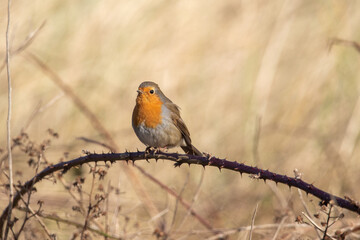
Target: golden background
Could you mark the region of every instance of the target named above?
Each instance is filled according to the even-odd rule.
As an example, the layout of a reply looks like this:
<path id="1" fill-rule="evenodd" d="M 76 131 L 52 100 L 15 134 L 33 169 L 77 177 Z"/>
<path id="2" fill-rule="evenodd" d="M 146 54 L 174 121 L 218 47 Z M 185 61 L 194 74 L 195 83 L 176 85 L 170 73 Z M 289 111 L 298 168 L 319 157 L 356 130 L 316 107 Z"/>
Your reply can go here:
<path id="1" fill-rule="evenodd" d="M 69 96 L 61 90 L 41 68 L 30 59 L 29 53 L 34 54 L 59 76 L 90 109 L 115 140 L 121 151 L 144 150 L 144 146 L 136 137 L 130 124 L 138 85 L 144 81 L 153 81 L 159 84 L 164 93 L 181 108 L 182 116 L 190 131 L 193 143 L 200 150 L 215 156 L 252 165 L 290 176 L 296 167 L 302 174 L 302 179 L 338 196 L 348 195 L 360 200 L 359 184 L 360 78 L 360 54 L 352 47 L 342 44 L 331 45 L 333 37 L 360 42 L 360 1 L 313 1 L 309 0 L 241 1 L 228 0 L 170 1 L 63 1 L 19 0 L 12 3 L 10 44 L 13 50 L 18 48 L 41 24 L 45 23 L 25 50 L 11 56 L 11 71 L 13 92 L 12 135 L 16 136 L 26 124 L 32 113 L 40 107 L 26 131 L 32 139 L 39 143 L 49 136 L 45 131 L 50 128 L 59 133 L 60 138 L 52 141 L 51 146 L 45 153 L 50 163 L 58 163 L 64 152 L 69 152 L 68 160 L 83 155 L 82 150 L 100 152 L 109 150 L 97 145 L 87 143 L 77 138 L 85 137 L 104 142 L 103 138 Z M 197 195 L 192 207 L 216 228 L 230 229 L 249 225 L 257 202 L 259 206 L 255 224 L 277 223 L 286 213 L 290 224 L 303 210 L 297 190 L 285 186 L 257 181 L 230 171 L 206 167 L 200 187 L 202 167 L 196 166 L 176 168 L 168 161 L 135 162 L 178 194 L 186 183 L 182 197 L 189 202 Z M 116 236 L 129 236 L 124 233 L 125 216 L 129 217 L 128 232 L 141 234 L 134 239 L 155 238 L 152 234 L 156 227 L 126 174 L 122 171 L 124 163 L 116 163 L 109 169 L 106 178 L 99 182 L 105 186 L 112 185 L 120 189 L 121 195 L 109 195 L 111 231 Z M 70 210 L 74 203 L 62 185 L 42 180 L 33 196 L 34 207 L 38 198 L 44 201 L 44 211 L 68 218 L 83 221 L 79 214 Z M 176 207 L 176 200 L 135 169 L 139 180 L 160 212 L 166 210 L 162 217 L 167 229 L 171 224 Z M 6 126 L 7 100 L 6 69 L 1 69 L 0 107 L 0 148 L 6 149 Z M 179 227 L 187 211 L 179 204 L 173 228 L 175 240 L 191 231 L 205 228 L 191 216 Z M 34 175 L 34 170 L 27 165 L 28 156 L 14 149 L 14 171 L 22 171 L 22 176 L 16 175 L 15 180 L 25 181 Z M 0 57 L 5 59 L 6 2 L 0 3 Z M 68 239 L 74 228 L 64 225 L 60 229 L 54 222 L 46 221 L 50 229 L 62 239 Z M 306 197 L 312 212 L 318 211 L 317 198 Z M 292 231 L 293 236 L 314 235 L 313 231 L 299 230 Z M 85 165 L 82 174 L 86 179 L 85 188 L 92 179 Z M 245 239 L 247 233 L 230 235 L 230 239 Z M 2 206 L 9 200 L 3 190 L 0 196 Z M 255 233 L 258 238 L 272 238 L 273 234 Z M 70 183 L 76 177 L 70 172 L 65 177 Z M 116 219 L 113 213 L 120 205 L 122 209 Z M 186 237 L 196 239 L 204 237 L 190 235 Z M 346 212 L 349 220 L 356 215 Z M 1 176 L 2 185 L 7 179 Z"/>

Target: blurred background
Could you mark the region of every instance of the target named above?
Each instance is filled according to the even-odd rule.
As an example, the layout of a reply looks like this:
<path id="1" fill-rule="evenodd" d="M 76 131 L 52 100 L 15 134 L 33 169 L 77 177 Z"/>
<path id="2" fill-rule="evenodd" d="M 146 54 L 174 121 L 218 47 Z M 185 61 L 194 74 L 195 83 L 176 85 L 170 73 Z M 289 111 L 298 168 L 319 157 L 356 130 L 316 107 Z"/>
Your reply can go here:
<path id="1" fill-rule="evenodd" d="M 13 86 L 12 136 L 16 137 L 31 119 L 26 132 L 33 141 L 40 143 L 48 137 L 47 129 L 52 129 L 59 134 L 45 153 L 50 163 L 58 163 L 66 152 L 68 160 L 82 155 L 82 150 L 101 152 L 109 149 L 77 139 L 84 137 L 107 143 L 105 138 L 94 128 L 90 120 L 74 102 L 30 56 L 34 55 L 56 74 L 90 109 L 115 140 L 119 152 L 146 148 L 135 135 L 131 126 L 131 118 L 138 85 L 144 81 L 153 81 L 159 84 L 165 94 L 181 108 L 182 116 L 190 131 L 193 143 L 199 149 L 215 156 L 256 166 L 290 176 L 296 167 L 302 174 L 302 179 L 338 196 L 347 195 L 359 200 L 360 167 L 359 163 L 360 81 L 360 54 L 352 47 L 345 44 L 331 44 L 335 38 L 360 42 L 360 1 L 313 1 L 309 0 L 241 1 L 230 0 L 216 1 L 114 1 L 66 1 L 13 0 L 10 40 L 12 50 L 18 49 L 35 30 L 45 23 L 25 49 L 11 57 L 11 70 Z M 295 218 L 303 209 L 297 190 L 271 183 L 265 183 L 229 171 L 197 166 L 174 168 L 170 161 L 139 162 L 135 163 L 191 203 L 194 210 L 208 221 L 214 228 L 229 229 L 250 225 L 254 210 L 259 203 L 255 224 L 277 223 L 287 215 L 286 223 L 294 223 Z M 116 236 L 128 237 L 130 233 L 135 233 L 135 239 L 153 238 L 154 229 L 158 228 L 157 219 L 161 219 L 165 229 L 172 229 L 174 238 L 199 239 L 209 235 L 190 235 L 190 231 L 207 230 L 193 216 L 187 216 L 187 210 L 165 191 L 128 164 L 160 213 L 156 218 L 149 214 L 132 181 L 124 171 L 124 163 L 116 163 L 109 168 L 105 179 L 95 183 L 118 188 L 120 194 L 110 193 L 109 220 L 112 224 L 109 232 Z M 33 205 L 39 198 L 44 201 L 43 210 L 72 220 L 83 219 L 70 208 L 75 204 L 63 186 L 46 180 L 37 185 L 37 193 L 33 195 Z M 6 69 L 1 68 L 0 111 L 0 148 L 6 149 L 6 128 L 7 98 Z M 27 156 L 21 151 L 14 149 L 14 170 L 20 172 L 14 178 L 23 182 L 34 175 L 34 169 L 28 167 Z M 0 57 L 5 60 L 6 2 L 0 3 Z M 52 221 L 45 220 L 49 228 L 62 239 L 68 239 L 75 227 L 64 225 L 59 226 Z M 79 172 L 71 171 L 64 176 L 70 184 L 79 174 L 85 177 L 84 192 L 92 179 L 85 165 Z M 313 230 L 292 229 L 291 237 L 316 236 Z M 313 213 L 318 211 L 318 200 L 310 196 L 304 198 Z M 247 231 L 229 235 L 229 239 L 245 239 Z M 256 238 L 272 238 L 273 233 L 254 232 Z M 0 198 L 2 207 L 7 201 L 6 192 L 2 191 Z M 345 211 L 348 220 L 355 219 L 355 215 Z M 8 180 L 2 175 L 2 185 Z"/>

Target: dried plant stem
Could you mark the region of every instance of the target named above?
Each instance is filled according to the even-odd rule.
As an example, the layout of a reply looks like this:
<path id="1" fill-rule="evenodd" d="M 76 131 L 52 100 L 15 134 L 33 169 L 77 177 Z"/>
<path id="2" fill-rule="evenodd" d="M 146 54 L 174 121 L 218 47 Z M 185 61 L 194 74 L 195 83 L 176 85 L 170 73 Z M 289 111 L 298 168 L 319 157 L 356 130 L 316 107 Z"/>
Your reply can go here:
<path id="1" fill-rule="evenodd" d="M 327 214 L 328 215 L 327 218 L 326 225 L 324 230 L 324 234 L 322 239 L 325 240 L 327 235 L 327 232 L 330 226 L 331 213 L 332 209 L 332 205 L 330 203 L 329 208 L 329 210 Z"/>
<path id="2" fill-rule="evenodd" d="M 175 197 L 190 213 L 193 216 L 204 226 L 209 230 L 212 230 L 213 228 L 209 222 L 190 207 L 192 205 L 187 202 L 173 190 L 166 185 L 161 182 L 153 176 L 146 172 L 141 168 L 138 168 L 139 172 L 140 171 L 147 177 L 157 184 L 171 195 Z"/>
<path id="3" fill-rule="evenodd" d="M 80 199 L 77 198 L 75 194 L 71 191 L 71 186 L 66 183 L 64 178 L 61 176 L 58 177 L 58 178 L 60 182 L 68 192 L 70 195 L 72 197 L 79 207 L 82 214 L 86 213 L 86 211 Z"/>
<path id="4" fill-rule="evenodd" d="M 356 51 L 360 53 L 360 44 L 355 41 L 348 40 L 337 38 L 331 38 L 329 41 L 329 49 L 330 51 L 334 44 L 335 45 L 341 45 L 353 47 Z"/>
<path id="5" fill-rule="evenodd" d="M 92 203 L 92 197 L 95 184 L 96 172 L 97 163 L 95 163 L 95 167 L 92 170 L 92 181 L 90 191 L 89 197 L 89 201 L 87 213 L 85 220 L 85 222 L 83 226 L 83 228 L 81 232 L 81 238 L 79 239 L 84 239 L 84 234 L 87 228 L 89 220 L 90 220 L 90 214 L 93 208 Z"/>
<path id="6" fill-rule="evenodd" d="M 25 211 L 26 215 L 28 214 L 30 212 L 36 219 L 43 229 L 46 234 L 49 238 L 50 239 L 56 239 L 56 235 L 55 234 L 51 234 L 49 230 L 48 229 L 45 224 L 39 216 L 39 212 L 41 211 L 36 212 L 30 207 L 29 202 L 30 197 L 29 196 L 27 201 L 26 201 L 21 197 L 22 202 L 24 203 L 26 207 L 24 208 L 17 208 L 23 211 Z M 20 232 L 19 230 L 19 232 L 16 239 L 18 239 Z M 30 219 L 26 216 L 26 220 Z"/>
<path id="7" fill-rule="evenodd" d="M 174 212 L 170 226 L 169 230 L 168 231 L 167 235 L 170 236 L 171 232 L 173 229 L 175 222 L 177 214 L 179 199 L 180 198 L 176 198 L 175 206 L 174 208 Z M 180 191 L 178 195 L 181 199 L 182 197 L 182 195 L 185 189 L 188 184 L 190 177 L 190 173 L 188 170 L 187 175 L 185 181 L 181 190 Z"/>
<path id="8" fill-rule="evenodd" d="M 13 56 L 18 54 L 25 50 L 28 46 L 30 46 L 33 41 L 40 31 L 44 26 L 45 24 L 45 20 L 38 28 L 31 32 L 18 48 L 12 51 L 10 50 L 11 55 Z M 0 74 L 6 65 L 6 58 L 0 68 Z"/>
<path id="9" fill-rule="evenodd" d="M 13 184 L 13 172 L 12 163 L 11 140 L 11 124 L 10 126 L 11 120 L 12 94 L 10 68 L 10 50 L 9 41 L 10 19 L 10 10 L 11 0 L 8 0 L 7 14 L 7 18 L 6 41 L 6 65 L 7 71 L 8 93 L 8 104 L 7 127 L 7 146 L 8 156 L 9 178 L 9 187 L 10 185 L 9 202 L 8 211 L 7 222 L 4 239 L 6 240 L 7 238 L 11 220 L 11 215 L 13 203 L 12 202 L 14 193 Z M 3 236 L 1 235 L 0 235 L 1 238 Z"/>
<path id="10" fill-rule="evenodd" d="M 67 184 L 65 180 L 62 176 L 59 176 L 58 178 L 64 187 L 77 204 L 79 206 L 81 214 L 83 214 L 85 218 L 85 215 L 87 212 L 84 207 L 82 203 L 82 199 L 78 199 L 75 194 L 71 191 L 71 185 Z M 94 219 L 90 219 L 91 223 L 92 223 L 97 226 L 97 228 L 101 230 L 102 231 L 104 231 L 104 227 L 98 222 Z"/>
<path id="11" fill-rule="evenodd" d="M 21 196 L 31 190 L 35 184 L 47 176 L 52 174 L 57 171 L 63 171 L 63 173 L 67 171 L 73 167 L 81 165 L 85 163 L 98 162 L 102 161 L 104 162 L 108 161 L 112 163 L 116 161 L 130 161 L 154 159 L 164 159 L 175 162 L 175 166 L 179 166 L 184 163 L 201 165 L 202 167 L 211 166 L 227 169 L 241 173 L 245 173 L 250 174 L 258 179 L 269 180 L 279 183 L 298 188 L 322 200 L 322 204 L 328 204 L 332 199 L 332 204 L 360 214 L 360 206 L 352 201 L 330 194 L 318 188 L 311 184 L 307 183 L 300 179 L 290 177 L 254 167 L 248 166 L 242 163 L 227 161 L 228 160 L 211 157 L 203 157 L 184 154 L 157 152 L 151 151 L 153 152 L 131 152 L 119 153 L 97 154 L 89 154 L 85 156 L 65 162 L 61 162 L 57 164 L 49 166 L 35 176 L 24 184 L 13 198 L 13 205 L 16 206 Z M 2 235 L 4 222 L 8 215 L 9 206 L 7 206 L 0 217 L 0 235 Z"/>
<path id="12" fill-rule="evenodd" d="M 305 210 L 306 214 L 310 217 L 310 215 L 311 215 L 309 210 L 306 204 L 301 191 L 302 190 L 298 189 L 299 196 L 302 204 Z M 315 231 L 319 239 L 321 238 L 320 234 L 320 230 L 319 230 L 314 226 Z"/>
<path id="13" fill-rule="evenodd" d="M 278 227 L 272 239 L 272 240 L 276 240 L 277 237 L 281 229 L 284 224 L 284 223 L 287 218 L 287 216 L 286 216 L 282 218 L 281 222 L 280 222 Z"/>
<path id="14" fill-rule="evenodd" d="M 249 233 L 249 238 L 247 239 L 252 240 L 253 226 L 254 228 L 256 215 L 257 212 L 259 203 L 257 203 L 253 214 L 252 216 L 251 225 Z"/>
<path id="15" fill-rule="evenodd" d="M 309 217 L 306 213 L 302 212 L 303 216 L 305 216 L 312 225 L 316 228 L 322 232 L 324 232 L 324 237 L 326 236 L 333 240 L 337 240 L 329 235 L 330 234 L 325 233 L 323 229 L 313 220 Z"/>
<path id="16" fill-rule="evenodd" d="M 345 239 L 346 236 L 350 234 L 355 232 L 360 231 L 360 224 L 356 225 L 352 227 L 347 227 L 337 231 L 336 237 L 337 235 L 338 237 L 339 235 L 340 239 Z"/>
<path id="17" fill-rule="evenodd" d="M 218 234 L 205 239 L 207 240 L 211 240 L 226 239 L 227 236 L 244 231 L 250 231 L 251 227 L 254 230 L 265 230 L 278 229 L 280 224 L 265 224 L 263 225 L 246 226 L 233 229 L 213 229 L 216 231 L 221 232 Z M 287 229 L 291 228 L 295 229 L 300 228 L 310 228 L 310 226 L 306 224 L 292 223 L 290 224 L 284 224 L 283 223 L 282 228 L 287 228 Z M 194 230 L 186 233 L 188 233 L 188 235 L 201 234 L 207 234 L 211 233 L 211 232 L 204 230 Z M 174 233 L 180 234 L 178 233 L 182 233 L 178 231 Z"/>
<path id="18" fill-rule="evenodd" d="M 60 217 L 55 215 L 47 214 L 46 214 L 42 212 L 38 212 L 35 216 L 50 220 L 55 221 L 58 223 L 63 223 L 69 225 L 74 226 L 78 228 L 82 228 L 83 227 L 83 223 L 80 223 L 76 222 L 66 219 Z M 89 226 L 86 229 L 92 232 L 108 238 L 113 239 L 119 239 L 119 237 L 116 237 L 101 231 L 93 227 Z M 27 208 L 22 208 L 18 207 L 17 209 L 21 211 L 27 211 Z"/>
<path id="19" fill-rule="evenodd" d="M 194 196 L 190 205 L 190 208 L 188 210 L 181 223 L 179 226 L 180 230 L 181 229 L 183 225 L 186 221 L 187 217 L 190 215 L 193 208 L 193 206 L 199 195 L 201 187 L 203 182 L 204 176 L 204 170 L 205 172 L 204 168 L 201 174 L 199 183 L 195 192 Z"/>
<path id="20" fill-rule="evenodd" d="M 109 179 L 107 189 L 107 194 L 106 201 L 105 210 L 107 214 L 106 213 L 104 223 L 105 225 L 105 233 L 108 234 L 109 232 L 109 218 L 108 220 L 109 212 L 109 201 L 111 189 L 111 182 Z M 106 236 L 105 239 L 106 240 L 107 240 Z"/>

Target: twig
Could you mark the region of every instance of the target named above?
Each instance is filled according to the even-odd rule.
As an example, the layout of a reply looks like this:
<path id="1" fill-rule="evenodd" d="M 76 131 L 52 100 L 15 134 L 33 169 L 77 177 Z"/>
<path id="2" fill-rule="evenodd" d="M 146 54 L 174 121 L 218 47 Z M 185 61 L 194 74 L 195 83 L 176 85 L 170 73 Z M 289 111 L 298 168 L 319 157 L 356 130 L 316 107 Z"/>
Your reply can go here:
<path id="1" fill-rule="evenodd" d="M 55 234 L 51 234 L 47 228 L 44 222 L 40 219 L 38 215 L 40 211 L 35 212 L 30 206 L 29 203 L 29 201 L 27 202 L 21 197 L 22 202 L 25 204 L 26 208 L 18 208 L 20 207 L 16 208 L 23 211 L 25 211 L 26 215 L 27 215 L 29 211 L 36 219 L 43 229 L 48 237 L 55 240 L 56 239 L 56 235 Z M 17 240 L 20 233 L 20 231 L 18 231 L 17 238 L 16 238 Z M 27 216 L 24 218 L 28 218 Z"/>
<path id="2" fill-rule="evenodd" d="M 55 215 L 47 214 L 40 212 L 38 212 L 37 215 L 38 216 L 42 218 L 66 224 L 74 226 L 78 228 L 82 228 L 83 227 L 83 223 L 80 223 L 76 222 L 66 219 L 64 219 Z M 113 236 L 90 226 L 88 226 L 87 229 L 88 230 L 95 233 L 108 238 L 115 239 L 119 239 L 119 237 Z M 17 209 L 21 211 L 27 211 L 27 209 L 25 208 L 18 207 Z"/>
<path id="3" fill-rule="evenodd" d="M 283 226 L 284 223 L 287 218 L 287 216 L 283 217 L 274 235 L 272 239 L 272 240 L 276 240 L 277 237 L 279 232 L 280 232 L 280 230 Z"/>
<path id="4" fill-rule="evenodd" d="M 303 216 L 305 216 L 312 225 L 322 232 L 324 232 L 324 230 L 314 221 L 309 217 L 306 213 L 302 212 Z M 330 236 L 330 235 L 326 233 L 324 236 L 326 236 L 333 240 L 337 240 L 336 239 Z"/>
<path id="5" fill-rule="evenodd" d="M 90 190 L 89 199 L 88 209 L 87 214 L 85 218 L 85 224 L 84 222 L 83 228 L 81 232 L 81 236 L 80 238 L 81 240 L 84 239 L 84 232 L 86 231 L 88 223 L 90 219 L 90 214 L 93 208 L 92 203 L 92 197 L 95 184 L 96 172 L 97 163 L 95 163 L 95 167 L 91 170 L 92 172 L 92 181 Z"/>
<path id="6" fill-rule="evenodd" d="M 12 56 L 16 55 L 20 53 L 26 49 L 26 48 L 30 46 L 33 41 L 40 31 L 44 26 L 46 22 L 45 20 L 38 28 L 31 32 L 18 48 L 13 51 L 10 48 L 10 52 Z M 0 74 L 6 65 L 6 58 L 0 68 Z"/>
<path id="7" fill-rule="evenodd" d="M 25 216 L 22 224 L 20 228 L 15 236 L 15 239 L 18 239 L 25 226 L 26 222 L 31 218 L 27 216 L 29 211 L 26 211 L 25 214 Z M 27 201 L 25 201 L 21 196 L 21 199 L 27 208 L 28 207 L 29 207 L 32 191 L 28 191 Z M 41 153 L 38 157 L 38 160 L 36 166 L 35 175 L 36 173 L 37 175 L 41 160 Z"/>
<path id="8" fill-rule="evenodd" d="M 174 212 L 171 224 L 170 223 L 170 227 L 167 234 L 169 237 L 172 230 L 175 223 L 176 216 L 177 214 L 179 200 L 180 199 L 176 198 L 175 206 L 174 208 Z M 182 188 L 179 193 L 178 195 L 181 199 L 183 193 L 185 189 L 188 184 L 190 177 L 190 173 L 188 170 L 187 175 L 185 181 Z"/>
<path id="9" fill-rule="evenodd" d="M 330 225 L 329 226 L 329 222 L 331 217 L 332 204 L 329 204 L 329 210 L 327 214 L 327 219 L 324 231 L 324 234 L 322 239 L 325 240 L 326 238 L 328 229 Z"/>
<path id="10" fill-rule="evenodd" d="M 245 227 L 241 227 L 233 229 L 213 229 L 216 231 L 221 232 L 218 234 L 210 237 L 205 240 L 216 240 L 225 238 L 226 240 L 226 236 L 240 232 L 245 231 L 250 231 L 251 227 L 252 226 L 243 226 Z M 266 224 L 262 225 L 255 225 L 253 226 L 253 230 L 262 230 L 277 229 L 279 228 L 279 224 Z M 295 229 L 301 227 L 306 228 L 310 228 L 310 226 L 306 224 L 290 223 L 292 224 L 285 224 L 281 227 L 284 228 L 293 228 Z M 211 232 L 204 230 L 194 230 L 186 233 L 190 234 L 188 235 L 199 234 L 207 234 Z M 174 233 L 182 233 L 178 231 Z"/>
<path id="11" fill-rule="evenodd" d="M 58 176 L 58 178 L 64 187 L 68 192 L 70 195 L 75 201 L 79 207 L 82 214 L 84 214 L 86 212 L 84 207 L 82 203 L 71 190 L 71 186 L 67 184 L 62 176 Z"/>
<path id="12" fill-rule="evenodd" d="M 233 162 L 213 157 L 209 158 L 184 154 L 173 153 L 153 152 L 132 152 L 118 153 L 96 154 L 90 154 L 65 162 L 61 162 L 57 164 L 49 166 L 24 184 L 19 191 L 13 198 L 13 205 L 16 206 L 21 196 L 34 186 L 34 185 L 45 177 L 57 171 L 63 170 L 63 173 L 74 167 L 85 163 L 107 161 L 113 163 L 116 161 L 132 161 L 154 159 L 164 159 L 175 162 L 175 166 L 179 166 L 184 163 L 201 165 L 202 166 L 214 166 L 220 169 L 223 168 L 242 173 L 252 174 L 258 176 L 258 179 L 269 180 L 299 188 L 312 195 L 322 200 L 323 206 L 333 200 L 333 204 L 338 206 L 360 214 L 360 207 L 351 201 L 339 197 L 326 192 L 300 179 L 292 178 L 287 176 L 274 173 L 267 170 L 263 170 L 256 167 L 252 167 L 241 163 Z M 0 218 L 0 237 L 2 234 L 4 222 L 8 215 L 9 205 L 4 210 Z"/>
<path id="13" fill-rule="evenodd" d="M 258 208 L 259 203 L 257 203 L 253 214 L 252 217 L 251 225 L 249 233 L 249 238 L 247 239 L 252 240 L 252 237 L 253 229 L 255 221 L 256 215 Z"/>
<path id="14" fill-rule="evenodd" d="M 6 240 L 8 236 L 8 232 L 11 224 L 11 214 L 13 205 L 12 201 L 14 192 L 13 185 L 13 172 L 12 163 L 11 140 L 11 126 L 10 124 L 11 120 L 12 94 L 10 68 L 10 50 L 9 41 L 10 19 L 10 10 L 11 0 L 8 0 L 7 12 L 7 16 L 6 43 L 6 65 L 7 71 L 8 93 L 8 104 L 7 127 L 7 144 L 8 156 L 9 178 L 9 184 L 10 188 L 9 199 L 9 204 L 7 210 L 8 211 L 7 222 L 4 239 Z M 1 233 L 0 237 L 2 237 Z"/>
<path id="15" fill-rule="evenodd" d="M 302 212 L 302 215 L 306 217 L 314 227 L 315 227 L 322 232 L 323 232 L 323 230 L 311 217 L 310 219 L 310 215 L 309 217 L 305 212 Z"/>
<path id="16" fill-rule="evenodd" d="M 59 174 L 58 178 L 64 187 L 77 204 L 80 209 L 80 213 L 85 217 L 86 211 L 82 203 L 83 203 L 82 196 L 82 192 L 80 192 L 81 196 L 79 200 L 78 198 L 71 190 L 71 185 L 68 185 L 63 177 Z M 104 227 L 98 222 L 94 219 L 91 219 L 91 222 L 97 226 L 101 231 L 104 231 Z"/>
<path id="17" fill-rule="evenodd" d="M 360 224 L 357 225 L 350 228 L 349 227 L 339 230 L 336 231 L 335 235 L 341 238 L 338 239 L 345 239 L 346 236 L 354 232 L 359 231 L 360 231 Z"/>
<path id="18" fill-rule="evenodd" d="M 190 207 L 187 212 L 182 222 L 179 226 L 180 230 L 181 229 L 187 218 L 191 213 L 191 211 L 195 202 L 197 199 L 199 195 L 201 186 L 202 186 L 203 181 L 204 177 L 204 168 L 201 174 L 200 180 L 196 190 L 194 196 L 190 205 Z"/>
<path id="19" fill-rule="evenodd" d="M 107 189 L 107 195 L 105 209 L 106 213 L 105 218 L 105 233 L 108 234 L 109 230 L 109 224 L 108 220 L 109 212 L 109 201 L 111 189 L 111 182 L 109 179 Z M 105 240 L 107 240 L 107 237 L 105 237 Z"/>
<path id="20" fill-rule="evenodd" d="M 53 104 L 60 98 L 61 98 L 63 94 L 61 94 L 55 97 L 51 100 L 44 106 L 39 105 L 35 107 L 34 111 L 33 111 L 25 122 L 24 126 L 21 128 L 20 132 L 17 137 L 21 137 L 22 134 L 26 132 L 26 130 L 27 130 L 37 114 L 44 111 Z M 0 159 L 0 169 L 2 169 L 2 165 L 4 161 L 8 158 L 8 151 L 6 151 L 6 152 Z M 12 151 L 14 148 L 14 147 L 18 146 L 17 144 L 13 143 L 12 142 L 11 149 Z"/>
<path id="21" fill-rule="evenodd" d="M 111 151 L 115 150 L 110 146 L 102 142 L 88 138 L 84 137 L 79 137 L 76 139 L 81 140 L 88 143 L 92 143 L 98 145 L 99 145 L 108 149 Z"/>
<path id="22" fill-rule="evenodd" d="M 309 210 L 306 204 L 301 191 L 300 189 L 296 189 L 298 190 L 299 197 L 302 204 L 305 210 L 306 214 L 310 217 L 310 215 L 311 215 Z M 299 169 L 294 169 L 295 178 L 297 179 L 301 179 L 302 174 L 297 170 Z M 321 238 L 319 230 L 315 227 L 314 228 L 316 233 L 319 239 Z"/>
<path id="23" fill-rule="evenodd" d="M 160 212 L 156 215 L 154 216 L 150 219 L 147 221 L 150 222 L 155 221 L 163 216 L 169 212 L 169 210 L 170 209 L 166 208 Z"/>
<path id="24" fill-rule="evenodd" d="M 331 38 L 329 41 L 329 50 L 331 50 L 333 45 L 336 45 L 341 44 L 347 46 L 353 47 L 356 51 L 360 53 L 360 44 L 355 41 L 348 40 L 337 38 Z"/>
<path id="25" fill-rule="evenodd" d="M 213 228 L 209 222 L 204 218 L 197 213 L 196 211 L 191 208 L 191 205 L 182 198 L 174 191 L 167 186 L 151 175 L 146 172 L 141 168 L 138 168 L 139 171 L 142 171 L 143 174 L 157 184 L 171 195 L 175 197 L 186 209 L 190 211 L 190 214 L 196 218 L 199 222 L 209 230 L 212 230 Z"/>

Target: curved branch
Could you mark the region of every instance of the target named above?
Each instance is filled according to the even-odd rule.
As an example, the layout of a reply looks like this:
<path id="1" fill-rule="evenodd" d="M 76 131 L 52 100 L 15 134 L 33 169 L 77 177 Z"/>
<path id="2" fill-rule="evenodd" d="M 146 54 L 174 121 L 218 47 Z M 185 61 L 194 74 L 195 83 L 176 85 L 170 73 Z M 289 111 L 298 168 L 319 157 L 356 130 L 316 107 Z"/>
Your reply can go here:
<path id="1" fill-rule="evenodd" d="M 117 161 L 131 161 L 155 159 L 156 160 L 160 159 L 169 160 L 175 162 L 175 167 L 184 164 L 182 163 L 202 165 L 204 167 L 209 166 L 213 166 L 239 172 L 241 174 L 252 174 L 253 178 L 273 181 L 277 183 L 282 183 L 287 185 L 290 187 L 295 187 L 304 191 L 308 194 L 313 195 L 321 200 L 324 205 L 331 203 L 338 206 L 360 214 L 360 207 L 356 202 L 333 195 L 318 188 L 311 184 L 307 183 L 300 179 L 286 176 L 275 173 L 255 167 L 248 166 L 242 163 L 234 162 L 213 157 L 203 157 L 184 154 L 157 152 L 141 152 L 136 152 L 115 153 L 99 154 L 89 154 L 66 162 L 62 162 L 48 167 L 43 170 L 31 179 L 25 183 L 13 198 L 13 207 L 16 207 L 22 195 L 31 190 L 35 184 L 47 176 L 57 171 L 62 170 L 64 173 L 73 167 L 81 165 L 85 163 L 107 161 L 113 163 Z M 4 209 L 0 219 L 0 236 L 2 236 L 4 223 L 8 215 L 8 211 L 9 205 Z"/>

